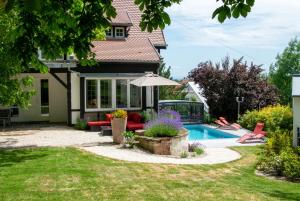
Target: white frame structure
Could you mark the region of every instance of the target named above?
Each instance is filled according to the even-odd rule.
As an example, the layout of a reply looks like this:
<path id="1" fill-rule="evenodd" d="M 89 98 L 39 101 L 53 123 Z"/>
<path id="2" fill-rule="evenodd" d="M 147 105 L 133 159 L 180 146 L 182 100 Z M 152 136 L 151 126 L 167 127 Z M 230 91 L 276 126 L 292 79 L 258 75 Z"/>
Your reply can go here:
<path id="1" fill-rule="evenodd" d="M 141 103 L 140 107 L 130 107 L 130 81 L 131 81 L 137 78 L 133 77 L 105 77 L 101 78 L 97 77 L 87 77 L 89 78 L 85 78 L 85 90 L 84 94 L 85 102 L 85 111 L 90 112 L 109 111 L 120 109 L 129 110 L 141 110 L 142 108 L 142 87 L 140 87 L 141 93 L 140 101 Z M 101 100 L 100 84 L 100 80 L 111 80 L 112 84 L 112 108 L 101 108 L 101 103 L 100 98 Z M 123 108 L 117 108 L 116 105 L 116 80 L 127 80 L 127 107 Z M 87 89 L 86 91 L 87 81 L 89 80 L 96 80 L 97 82 L 97 108 L 87 108 Z"/>
<path id="2" fill-rule="evenodd" d="M 115 37 L 118 38 L 124 38 L 125 36 L 125 31 L 124 27 L 115 27 Z M 122 34 L 123 32 L 122 36 L 117 36 L 117 30 L 122 30 Z"/>

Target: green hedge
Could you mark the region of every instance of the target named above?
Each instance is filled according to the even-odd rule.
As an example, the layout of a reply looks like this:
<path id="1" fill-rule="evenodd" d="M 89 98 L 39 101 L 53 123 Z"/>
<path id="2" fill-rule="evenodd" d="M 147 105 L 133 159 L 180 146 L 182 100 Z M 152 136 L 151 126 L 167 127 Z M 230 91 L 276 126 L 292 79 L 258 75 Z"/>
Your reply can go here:
<path id="1" fill-rule="evenodd" d="M 265 145 L 262 153 L 257 165 L 257 169 L 269 174 L 279 176 L 284 176 L 291 180 L 300 179 L 300 149 L 294 148 L 292 146 L 292 131 L 277 130 L 277 131 L 271 133 L 269 139 L 268 137 L 267 142 Z"/>
<path id="2" fill-rule="evenodd" d="M 275 105 L 277 106 L 269 106 L 264 108 L 260 110 L 247 111 L 241 118 L 238 122 L 245 128 L 252 130 L 255 128 L 257 122 L 262 122 L 265 124 L 265 128 L 268 132 L 272 132 L 277 130 L 279 129 L 288 130 L 292 130 L 293 123 L 292 110 L 289 106 Z"/>

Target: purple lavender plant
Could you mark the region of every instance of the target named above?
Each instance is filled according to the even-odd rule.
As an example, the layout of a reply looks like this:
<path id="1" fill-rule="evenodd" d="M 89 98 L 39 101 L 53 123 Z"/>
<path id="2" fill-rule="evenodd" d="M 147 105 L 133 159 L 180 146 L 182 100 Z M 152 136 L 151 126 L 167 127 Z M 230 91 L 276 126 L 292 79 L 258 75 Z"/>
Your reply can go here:
<path id="1" fill-rule="evenodd" d="M 169 110 L 161 110 L 159 113 L 158 118 L 154 120 L 148 122 L 145 126 L 146 129 L 153 127 L 151 126 L 162 125 L 167 125 L 172 127 L 176 129 L 177 130 L 179 130 L 183 125 L 181 121 L 180 115 L 175 111 Z"/>

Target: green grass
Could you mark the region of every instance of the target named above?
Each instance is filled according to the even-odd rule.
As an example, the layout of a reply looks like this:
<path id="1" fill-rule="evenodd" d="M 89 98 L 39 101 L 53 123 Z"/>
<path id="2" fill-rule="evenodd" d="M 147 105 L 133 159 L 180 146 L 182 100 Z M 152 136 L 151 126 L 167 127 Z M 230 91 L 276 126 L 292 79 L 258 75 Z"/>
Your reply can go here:
<path id="1" fill-rule="evenodd" d="M 0 200 L 78 200 L 151 200 L 155 201 L 162 200 L 230 200 L 300 200 L 300 184 L 273 180 L 254 175 L 256 158 L 259 147 L 240 147 L 235 149 L 243 155 L 242 159 L 227 164 L 211 165 L 165 165 L 132 163 L 113 160 L 101 157 L 72 148 L 50 148 L 7 150 L 0 151 Z"/>

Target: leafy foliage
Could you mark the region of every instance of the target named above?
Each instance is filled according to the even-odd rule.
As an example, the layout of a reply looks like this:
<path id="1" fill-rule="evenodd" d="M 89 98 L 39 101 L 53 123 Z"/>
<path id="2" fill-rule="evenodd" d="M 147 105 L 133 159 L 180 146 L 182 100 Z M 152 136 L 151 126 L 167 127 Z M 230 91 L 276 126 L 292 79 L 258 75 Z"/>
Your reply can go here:
<path id="1" fill-rule="evenodd" d="M 87 128 L 87 124 L 86 120 L 82 119 L 77 119 L 77 121 L 75 125 L 75 128 L 79 130 L 86 130 Z"/>
<path id="2" fill-rule="evenodd" d="M 228 19 L 232 17 L 236 18 L 241 17 L 239 16 L 245 17 L 251 12 L 251 8 L 254 6 L 255 0 L 221 0 L 223 2 L 223 5 L 217 8 L 213 13 L 212 18 L 214 18 L 217 16 L 219 22 L 223 23 L 226 19 L 227 17 Z M 219 0 L 217 0 L 217 1 L 221 1 Z"/>
<path id="3" fill-rule="evenodd" d="M 178 135 L 178 130 L 172 126 L 171 125 L 163 124 L 155 124 L 148 128 L 147 129 L 145 132 L 145 136 L 152 137 L 173 137 Z"/>
<path id="4" fill-rule="evenodd" d="M 266 173 L 279 176 L 285 176 L 290 179 L 300 179 L 300 150 L 292 147 L 292 131 L 281 130 L 279 129 L 273 132 L 272 132 L 268 139 L 267 143 L 266 143 L 258 163 L 257 166 L 258 169 Z"/>
<path id="5" fill-rule="evenodd" d="M 183 91 L 183 90 L 185 86 L 183 85 L 179 86 L 160 86 L 159 89 L 159 99 L 162 100 L 184 100 L 187 93 Z M 173 79 L 171 76 L 171 67 L 166 67 L 165 63 L 162 61 L 160 66 L 158 74 L 163 77 L 173 80 Z"/>
<path id="6" fill-rule="evenodd" d="M 264 108 L 260 110 L 256 110 L 248 111 L 242 116 L 239 122 L 243 127 L 249 129 L 249 130 L 253 130 L 256 125 L 257 122 L 263 122 L 265 125 L 265 129 L 268 131 L 274 131 L 278 129 L 292 130 L 293 125 L 293 121 L 292 110 L 289 106 L 285 106 L 278 105 L 274 106 L 269 106 Z"/>
<path id="7" fill-rule="evenodd" d="M 135 143 L 135 133 L 131 131 L 127 131 L 123 132 L 123 135 L 125 139 L 125 143 L 124 141 L 125 145 L 126 145 L 130 148 L 134 148 L 133 147 Z"/>
<path id="8" fill-rule="evenodd" d="M 209 61 L 200 63 L 197 68 L 193 69 L 189 74 L 189 78 L 193 79 L 203 90 L 203 94 L 207 99 L 207 103 L 210 108 L 210 114 L 215 117 L 224 116 L 231 120 L 237 118 L 237 106 L 236 97 L 244 97 L 244 101 L 241 105 L 241 113 L 243 113 L 247 110 L 251 110 L 275 104 L 278 98 L 276 88 L 268 82 L 266 78 L 261 75 L 262 69 L 258 66 L 253 64 L 249 65 L 245 62 L 242 62 L 242 58 L 238 60 L 233 60 L 233 63 L 231 64 L 228 57 L 223 60 L 221 64 L 214 64 Z"/>
<path id="9" fill-rule="evenodd" d="M 300 41 L 296 39 L 294 39 L 289 42 L 288 46 L 283 52 L 283 53 L 277 56 L 275 64 L 270 66 L 270 75 L 271 81 L 279 90 L 280 98 L 280 102 L 283 104 L 288 104 L 292 105 L 292 75 L 295 74 L 300 73 Z"/>
<path id="10" fill-rule="evenodd" d="M 14 105 L 18 105 L 25 108 L 29 105 L 29 101 L 32 95 L 34 95 L 34 91 L 30 88 L 33 84 L 33 80 L 31 76 L 25 76 L 19 79 L 15 75 L 23 70 L 24 68 L 19 60 L 13 56 L 15 51 L 12 47 L 12 43 L 10 33 L 12 30 L 16 28 L 17 14 L 16 12 L 11 12 L 7 14 L 0 10 L 0 56 L 0 104 L 9 106 Z"/>

